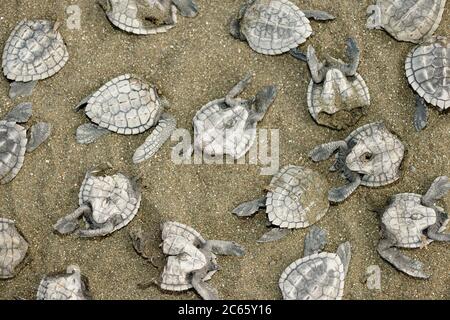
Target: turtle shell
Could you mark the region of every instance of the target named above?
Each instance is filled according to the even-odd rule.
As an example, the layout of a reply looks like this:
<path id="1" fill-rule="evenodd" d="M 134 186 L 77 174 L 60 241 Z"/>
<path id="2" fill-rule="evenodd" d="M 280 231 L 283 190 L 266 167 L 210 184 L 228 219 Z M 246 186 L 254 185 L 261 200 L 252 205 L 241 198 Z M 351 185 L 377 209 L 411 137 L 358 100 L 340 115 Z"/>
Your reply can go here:
<path id="1" fill-rule="evenodd" d="M 377 3 L 381 11 L 381 26 L 396 39 L 402 41 L 407 41 L 417 43 L 421 42 L 425 38 L 432 35 L 439 26 L 444 11 L 446 0 L 427 0 L 423 1 L 411 0 L 378 0 Z"/>
<path id="2" fill-rule="evenodd" d="M 15 227 L 15 222 L 12 220 L 4 218 L 0 218 L 0 279 L 6 279 L 11 278 L 15 276 L 15 269 L 24 259 L 26 255 L 28 248 L 28 243 Z"/>
<path id="3" fill-rule="evenodd" d="M 203 245 L 206 241 L 201 235 L 201 234 L 191 227 L 181 223 L 171 221 L 167 221 L 162 224 L 162 240 L 165 240 L 167 237 L 177 235 L 182 237 L 188 241 L 196 246 Z"/>
<path id="4" fill-rule="evenodd" d="M 450 107 L 450 84 L 448 80 L 450 77 L 450 44 L 446 37 L 434 37 L 424 43 L 412 49 L 408 55 L 405 63 L 406 75 L 411 86 L 416 91 L 418 95 L 425 99 L 425 101 L 437 107 L 442 111 Z"/>
<path id="5" fill-rule="evenodd" d="M 256 0 L 247 5 L 240 22 L 241 32 L 246 38 L 251 48 L 259 53 L 271 55 L 275 55 L 283 53 L 295 48 L 306 40 L 312 33 L 310 23 L 303 12 L 295 5 L 291 2 L 287 0 Z"/>
<path id="6" fill-rule="evenodd" d="M 247 108 L 243 105 L 239 105 L 232 107 L 228 106 L 223 98 L 210 102 L 201 108 L 196 114 L 193 120 L 194 132 L 194 145 L 197 150 L 201 150 L 206 154 L 210 156 L 218 156 L 229 155 L 235 159 L 239 159 L 246 154 L 253 144 L 256 138 L 256 120 L 251 124 L 247 122 L 250 114 Z"/>
<path id="7" fill-rule="evenodd" d="M 2 66 L 4 74 L 8 79 L 23 82 L 34 81 L 47 78 L 58 72 L 65 64 L 68 60 L 69 56 L 68 52 L 61 35 L 55 28 L 54 23 L 46 20 L 22 20 L 14 29 L 6 42 L 2 58 Z"/>
<path id="8" fill-rule="evenodd" d="M 390 132 L 382 122 L 376 122 L 362 126 L 355 130 L 346 138 L 345 142 L 351 147 L 350 152 L 347 156 L 346 161 L 346 165 L 350 170 L 361 174 L 361 185 L 372 187 L 384 186 L 398 180 L 400 176 L 400 167 L 405 152 L 405 148 L 402 142 L 394 135 Z M 365 159 L 361 159 L 361 155 L 354 153 L 356 144 L 364 150 L 372 153 L 372 170 L 366 173 L 360 166 L 365 163 Z"/>
<path id="9" fill-rule="evenodd" d="M 437 215 L 434 209 L 421 204 L 422 195 L 411 193 L 401 193 L 392 197 L 390 203 L 382 215 L 382 222 L 385 229 L 396 241 L 394 246 L 405 248 L 416 248 L 420 247 L 425 243 L 430 243 L 433 241 L 429 239 L 425 240 L 423 231 L 437 222 Z"/>
<path id="10" fill-rule="evenodd" d="M 19 172 L 24 162 L 24 158 L 27 142 L 26 129 L 14 122 L 2 120 L 0 122 L 0 184 L 4 184 L 10 182 Z"/>
<path id="11" fill-rule="evenodd" d="M 282 292 L 283 299 L 288 300 L 341 300 L 344 290 L 345 268 L 343 263 L 338 255 L 334 253 L 321 252 L 313 254 L 297 260 L 290 264 L 283 272 L 279 280 L 279 286 Z"/>
<path id="12" fill-rule="evenodd" d="M 324 81 L 320 83 L 316 83 L 311 80 L 308 87 L 307 99 L 308 109 L 312 117 L 317 123 L 331 128 L 340 130 L 354 125 L 363 116 L 363 108 L 370 105 L 370 94 L 367 86 L 361 75 L 357 73 L 353 76 L 347 77 L 339 70 L 334 68 L 327 71 Z"/>
<path id="13" fill-rule="evenodd" d="M 138 211 L 141 199 L 141 194 L 136 185 L 127 177 L 120 173 L 110 176 L 95 176 L 88 172 L 81 186 L 79 194 L 79 205 L 90 203 L 92 209 L 92 213 L 87 222 L 92 226 L 104 224 L 115 215 L 120 215 L 123 221 L 114 227 L 113 232 L 125 226 L 134 218 Z"/>
<path id="14" fill-rule="evenodd" d="M 129 74 L 125 74 L 117 77 L 106 83 L 91 96 L 88 101 L 85 110 L 87 117 L 94 123 L 101 127 L 120 134 L 128 135 L 142 133 L 155 125 L 158 121 L 162 112 L 163 108 L 155 88 L 149 86 L 137 77 Z"/>
<path id="15" fill-rule="evenodd" d="M 284 167 L 273 177 L 269 187 L 266 199 L 266 212 L 271 223 L 282 228 L 305 228 L 321 219 L 327 213 L 329 206 L 329 202 L 327 196 L 328 188 L 328 184 L 325 178 L 318 173 L 310 169 L 297 166 L 289 165 Z"/>

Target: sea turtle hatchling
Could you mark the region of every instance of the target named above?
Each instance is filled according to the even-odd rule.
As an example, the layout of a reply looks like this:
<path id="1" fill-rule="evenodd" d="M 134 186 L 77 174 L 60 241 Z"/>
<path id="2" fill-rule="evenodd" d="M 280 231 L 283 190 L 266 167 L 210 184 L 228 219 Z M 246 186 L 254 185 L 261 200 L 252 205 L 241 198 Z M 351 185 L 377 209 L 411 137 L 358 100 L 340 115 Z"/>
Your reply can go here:
<path id="1" fill-rule="evenodd" d="M 301 10 L 294 4 L 287 0 L 246 0 L 242 6 L 236 18 L 231 20 L 230 31 L 232 36 L 243 41 L 247 41 L 250 47 L 256 52 L 269 55 L 276 55 L 290 51 L 306 41 L 306 40 L 312 33 L 312 29 L 308 18 L 319 20 L 331 20 L 335 18 L 326 12 L 313 10 Z"/>
<path id="2" fill-rule="evenodd" d="M 272 225 L 276 226 L 260 238 L 257 242 L 265 242 L 278 240 L 287 235 L 289 229 L 298 228 L 305 228 L 315 223 L 319 220 L 327 213 L 329 206 L 329 202 L 327 198 L 328 184 L 326 179 L 318 173 L 310 169 L 298 166 L 289 165 L 280 169 L 278 173 L 274 175 L 270 184 L 266 196 L 255 200 L 243 203 L 234 209 L 233 213 L 241 217 L 246 217 L 252 215 L 262 208 L 265 208 L 268 219 Z"/>
<path id="3" fill-rule="evenodd" d="M 447 0 L 377 0 L 375 5 L 369 6 L 367 10 L 369 17 L 366 26 L 370 29 L 384 29 L 396 39 L 400 41 L 406 41 L 415 43 L 419 43 L 432 36 L 439 26 L 441 21 Z"/>
<path id="4" fill-rule="evenodd" d="M 315 162 L 327 159 L 336 151 L 338 151 L 334 165 L 330 169 L 330 171 L 339 171 L 349 182 L 345 186 L 329 189 L 328 198 L 331 202 L 342 202 L 361 185 L 372 187 L 377 187 L 387 185 L 394 182 L 400 178 L 400 166 L 404 157 L 405 149 L 404 145 L 395 135 L 390 132 L 382 122 L 375 122 L 363 126 L 355 130 L 343 141 L 336 141 L 319 145 L 310 152 L 309 156 Z"/>
<path id="5" fill-rule="evenodd" d="M 228 155 L 235 159 L 238 159 L 245 155 L 252 146 L 256 138 L 256 127 L 258 122 L 262 120 L 267 110 L 276 98 L 277 90 L 275 86 L 267 86 L 257 93 L 255 97 L 248 99 L 236 98 L 251 82 L 251 75 L 247 74 L 245 78 L 235 85 L 225 97 L 211 101 L 202 107 L 196 114 L 193 120 L 194 134 L 194 149 L 212 157 Z"/>
<path id="6" fill-rule="evenodd" d="M 319 124 L 338 130 L 353 126 L 364 115 L 364 108 L 370 105 L 370 97 L 368 88 L 361 75 L 356 72 L 359 64 L 360 51 L 355 40 L 350 37 L 347 41 L 347 53 L 348 63 L 344 63 L 343 61 L 327 56 L 324 62 L 319 61 L 312 46 L 308 46 L 307 57 L 307 61 L 312 78 L 308 86 L 307 99 L 308 109 L 313 119 Z"/>
<path id="7" fill-rule="evenodd" d="M 163 112 L 164 106 L 168 104 L 166 100 L 159 96 L 156 87 L 148 85 L 134 75 L 126 74 L 112 79 L 101 87 L 97 91 L 85 98 L 76 106 L 76 110 L 84 109 L 86 115 L 92 123 L 84 124 L 77 128 L 76 135 L 77 143 L 88 144 L 109 132 L 114 132 L 125 135 L 132 135 L 141 133 L 155 126 L 155 128 L 142 145 L 136 149 L 133 158 L 133 163 L 139 163 L 153 156 L 171 135 L 176 126 L 176 120 L 170 115 Z"/>
<path id="8" fill-rule="evenodd" d="M 413 277 L 420 278 L 428 278 L 431 276 L 423 271 L 423 264 L 416 260 L 412 259 L 400 252 L 397 248 L 417 248 L 425 246 L 433 241 L 441 241 L 450 242 L 450 234 L 444 232 L 448 219 L 447 213 L 440 207 L 436 205 L 437 201 L 446 195 L 450 188 L 449 178 L 445 176 L 441 176 L 436 178 L 425 195 L 421 195 L 413 193 L 403 193 L 394 195 L 387 206 L 382 213 L 381 218 L 381 237 L 378 247 L 378 251 L 381 257 L 403 272 Z"/>
<path id="9" fill-rule="evenodd" d="M 61 35 L 58 31 L 59 24 L 44 20 L 22 20 L 16 25 L 5 44 L 2 59 L 2 64 L 3 72 L 6 78 L 13 81 L 10 86 L 9 97 L 13 99 L 19 96 L 30 96 L 38 80 L 42 80 L 52 76 L 62 69 L 68 60 L 69 56 L 68 51 Z"/>
<path id="10" fill-rule="evenodd" d="M 428 111 L 426 103 L 438 107 L 440 111 L 447 110 L 450 106 L 450 68 L 450 43 L 446 37 L 436 36 L 413 48 L 408 55 L 405 63 L 406 75 L 411 86 L 416 93 L 416 112 L 414 118 L 414 126 L 418 132 L 425 127 L 427 122 Z"/>
<path id="11" fill-rule="evenodd" d="M 28 243 L 21 234 L 15 227 L 15 221 L 5 218 L 0 218 L 0 279 L 6 279 L 13 278 L 17 273 L 17 268 L 24 260 L 28 250 Z"/>
<path id="12" fill-rule="evenodd" d="M 336 253 L 321 252 L 326 245 L 327 232 L 315 226 L 313 226 L 305 238 L 304 247 L 304 257 L 297 260 L 290 264 L 283 272 L 279 280 L 279 285 L 284 300 L 339 300 L 343 298 L 345 280 L 348 270 L 351 257 L 351 246 L 349 242 L 345 242 L 339 246 Z"/>
<path id="13" fill-rule="evenodd" d="M 46 275 L 40 282 L 37 292 L 37 300 L 90 300 L 91 296 L 89 291 L 87 278 L 81 274 L 80 268 L 76 265 L 71 265 L 67 267 L 66 272 L 53 275 Z"/>
<path id="14" fill-rule="evenodd" d="M 19 124 L 27 122 L 30 118 L 32 114 L 32 107 L 31 103 L 22 103 L 13 108 L 0 122 L 0 184 L 5 184 L 14 179 L 22 167 L 24 162 L 24 157 L 26 152 L 31 152 L 35 149 L 48 138 L 51 132 L 51 126 L 47 123 L 39 122 L 31 126 L 28 131 Z"/>
<path id="15" fill-rule="evenodd" d="M 206 300 L 218 300 L 218 295 L 217 290 L 207 283 L 206 283 L 219 268 L 216 255 L 227 255 L 240 256 L 244 255 L 244 249 L 239 245 L 231 241 L 213 240 L 206 240 L 194 229 L 186 225 L 177 222 L 169 221 L 161 224 L 162 234 L 162 250 L 164 254 L 168 256 L 162 273 L 160 279 L 157 283 L 161 289 L 169 291 L 185 291 L 194 288 L 201 297 Z M 138 231 L 130 233 L 136 251 L 141 254 L 146 251 L 142 246 L 149 242 L 141 241 L 144 234 L 142 231 Z"/>
<path id="16" fill-rule="evenodd" d="M 169 30 L 174 27 L 177 21 L 177 8 L 183 16 L 190 17 L 195 17 L 198 12 L 198 8 L 194 0 L 101 0 L 99 3 L 105 12 L 108 18 L 113 25 L 127 32 L 140 35 L 147 35 L 167 32 Z M 156 6 L 162 13 L 169 13 L 169 17 L 163 21 L 159 21 L 155 16 L 145 11 Z"/>
<path id="17" fill-rule="evenodd" d="M 89 170 L 86 174 L 79 193 L 79 207 L 72 213 L 58 220 L 54 227 L 55 230 L 61 234 L 68 234 L 74 232 L 81 237 L 91 237 L 104 236 L 120 229 L 125 226 L 134 218 L 138 211 L 141 199 L 141 193 L 135 178 L 130 178 L 120 173 L 109 176 L 97 176 L 94 174 L 100 171 Z M 78 222 L 79 217 L 83 217 L 86 223 L 86 228 L 81 229 Z"/>

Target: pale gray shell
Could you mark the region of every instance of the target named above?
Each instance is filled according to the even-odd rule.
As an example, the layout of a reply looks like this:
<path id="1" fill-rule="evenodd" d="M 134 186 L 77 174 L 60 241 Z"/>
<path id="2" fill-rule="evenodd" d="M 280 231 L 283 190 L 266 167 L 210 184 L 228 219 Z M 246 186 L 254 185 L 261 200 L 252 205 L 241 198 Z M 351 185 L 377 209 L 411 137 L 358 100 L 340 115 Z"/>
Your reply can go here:
<path id="1" fill-rule="evenodd" d="M 91 299 L 87 286 L 87 279 L 82 276 L 77 266 L 69 266 L 66 272 L 55 275 L 48 275 L 43 278 L 40 283 L 37 292 L 37 300 L 87 300 Z"/>
<path id="2" fill-rule="evenodd" d="M 434 209 L 425 206 L 421 203 L 422 195 L 411 193 L 401 193 L 392 197 L 390 203 L 382 215 L 382 222 L 386 232 L 395 239 L 395 246 L 405 248 L 417 248 L 422 246 L 433 241 L 429 239 L 425 239 L 423 231 L 437 222 L 437 215 Z"/>
<path id="3" fill-rule="evenodd" d="M 310 169 L 297 166 L 289 165 L 280 169 L 278 173 L 273 177 L 269 187 L 266 199 L 266 212 L 271 223 L 282 228 L 305 228 L 321 219 L 327 213 L 329 206 L 329 202 L 327 196 L 329 187 L 326 179 L 318 173 Z"/>
<path id="4" fill-rule="evenodd" d="M 136 184 L 131 181 L 128 177 L 120 173 L 110 176 L 94 176 L 89 171 L 86 175 L 79 192 L 79 206 L 89 203 L 92 207 L 92 218 L 96 224 L 104 224 L 115 215 L 119 214 L 124 221 L 114 226 L 113 232 L 120 229 L 125 226 L 134 218 L 138 211 L 141 199 L 141 194 Z M 96 201 L 106 201 L 108 206 L 96 206 Z"/>
<path id="5" fill-rule="evenodd" d="M 406 75 L 411 86 L 416 91 L 418 95 L 425 99 L 425 101 L 442 110 L 448 109 L 450 105 L 450 44 L 446 37 L 434 37 L 411 50 L 406 59 L 405 65 Z"/>
<path id="6" fill-rule="evenodd" d="M 142 133 L 155 125 L 158 121 L 163 110 L 159 97 L 155 88 L 149 86 L 137 77 L 126 73 L 111 80 L 105 84 L 93 94 L 88 101 L 85 110 L 87 117 L 94 123 L 101 127 L 117 133 L 126 135 Z"/>
<path id="7" fill-rule="evenodd" d="M 4 184 L 10 182 L 19 172 L 24 162 L 24 158 L 26 150 L 27 140 L 26 129 L 14 122 L 2 120 L 0 120 L 0 184 Z"/>
<path id="8" fill-rule="evenodd" d="M 172 221 L 168 221 L 163 223 L 161 227 L 162 231 L 162 240 L 165 240 L 167 237 L 176 235 L 180 236 L 184 238 L 189 242 L 197 246 L 202 245 L 207 241 L 201 236 L 201 234 L 191 227 L 181 223 Z"/>
<path id="9" fill-rule="evenodd" d="M 12 220 L 4 218 L 0 218 L 0 279 L 6 279 L 11 278 L 15 276 L 15 269 L 24 259 L 26 255 L 28 248 L 28 243 L 18 231 L 15 226 L 15 222 Z"/>
<path id="10" fill-rule="evenodd" d="M 339 70 L 334 68 L 327 71 L 324 81 L 320 83 L 316 83 L 311 79 L 308 87 L 307 98 L 308 109 L 313 119 L 319 124 L 327 126 L 336 129 L 343 129 L 342 125 L 347 124 L 345 127 L 354 125 L 362 115 L 362 108 L 370 105 L 370 96 L 368 88 L 363 78 L 357 73 L 351 77 L 347 77 Z M 325 118 L 331 118 L 339 113 L 340 118 L 333 122 L 331 119 L 322 119 L 321 115 L 328 116 Z"/>
<path id="11" fill-rule="evenodd" d="M 210 156 L 218 156 L 229 155 L 235 159 L 244 156 L 254 143 L 256 136 L 256 129 L 257 123 L 256 121 L 251 124 L 246 123 L 250 114 L 245 105 L 239 105 L 232 107 L 228 106 L 223 98 L 210 102 L 201 108 L 196 114 L 193 120 L 194 132 L 194 145 L 197 150 L 201 150 L 206 154 Z"/>
<path id="12" fill-rule="evenodd" d="M 313 254 L 297 260 L 290 264 L 283 272 L 279 280 L 279 286 L 282 292 L 283 299 L 288 300 L 337 300 L 342 298 L 344 291 L 345 267 L 339 256 L 334 253 L 321 252 Z"/>
<path id="13" fill-rule="evenodd" d="M 241 28 L 241 32 L 246 38 L 251 48 L 257 52 L 270 55 L 280 54 L 296 47 L 305 41 L 312 33 L 310 23 L 303 12 L 295 5 L 291 2 L 287 0 L 256 0 L 247 7 L 243 16 L 240 22 Z"/>
<path id="14" fill-rule="evenodd" d="M 54 23 L 46 20 L 22 20 L 14 29 L 6 42 L 2 58 L 2 66 L 4 74 L 8 79 L 23 82 L 39 80 L 47 78 L 58 72 L 65 64 L 68 60 L 69 56 L 68 52 L 61 35 L 58 31 L 54 30 Z"/>
<path id="15" fill-rule="evenodd" d="M 348 145 L 352 145 L 360 141 L 366 145 L 373 153 L 379 155 L 380 165 L 383 170 L 384 171 L 378 175 L 366 174 L 361 175 L 361 185 L 372 187 L 384 186 L 398 180 L 400 176 L 400 166 L 405 152 L 405 148 L 403 144 L 395 135 L 390 132 L 382 122 L 376 122 L 362 126 L 355 130 L 347 137 L 345 141 Z M 379 134 L 382 138 L 381 142 L 374 139 L 375 134 Z"/>
<path id="16" fill-rule="evenodd" d="M 433 34 L 439 26 L 444 11 L 446 0 L 376 0 L 381 12 L 381 26 L 396 39 L 402 41 L 407 41 L 417 43 L 421 42 L 423 39 Z"/>

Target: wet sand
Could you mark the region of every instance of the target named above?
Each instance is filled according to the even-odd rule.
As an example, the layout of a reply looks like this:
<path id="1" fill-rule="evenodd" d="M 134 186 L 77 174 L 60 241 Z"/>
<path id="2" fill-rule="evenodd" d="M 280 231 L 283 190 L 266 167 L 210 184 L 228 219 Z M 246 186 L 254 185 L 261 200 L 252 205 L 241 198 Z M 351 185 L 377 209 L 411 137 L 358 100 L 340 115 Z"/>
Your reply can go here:
<path id="1" fill-rule="evenodd" d="M 316 125 L 306 109 L 306 93 L 310 76 L 306 65 L 287 55 L 273 57 L 256 54 L 246 43 L 233 39 L 228 31 L 228 19 L 236 13 L 242 0 L 215 1 L 198 0 L 200 14 L 194 19 L 179 17 L 177 26 L 168 33 L 154 36 L 134 36 L 113 28 L 98 5 L 90 0 L 59 1 L 5 0 L 0 2 L 0 42 L 2 46 L 18 21 L 25 18 L 43 18 L 62 21 L 61 32 L 67 44 L 70 55 L 68 63 L 58 74 L 37 84 L 32 97 L 11 101 L 8 97 L 8 80 L 0 77 L 0 116 L 21 101 L 32 101 L 34 109 L 33 121 L 47 121 L 53 123 L 53 134 L 48 142 L 26 157 L 22 170 L 10 184 L 0 186 L 0 216 L 14 219 L 29 242 L 32 261 L 14 279 L 0 282 L 0 299 L 10 299 L 16 296 L 33 299 L 43 274 L 64 270 L 68 264 L 77 263 L 89 280 L 94 299 L 199 299 L 193 291 L 176 294 L 162 292 L 155 287 L 141 291 L 136 284 L 158 277 L 159 271 L 138 256 L 133 250 L 128 234 L 130 228 L 141 225 L 155 234 L 154 255 L 159 255 L 159 221 L 171 219 L 193 226 L 206 238 L 228 239 L 242 244 L 248 250 L 244 258 L 218 257 L 222 270 L 216 273 L 211 281 L 224 299 L 279 299 L 278 278 L 284 268 L 302 255 L 304 237 L 308 230 L 297 230 L 277 243 L 257 244 L 256 240 L 267 230 L 265 214 L 260 214 L 250 219 L 239 219 L 230 212 L 239 203 L 261 196 L 271 176 L 261 176 L 257 165 L 176 165 L 169 159 L 174 142 L 166 143 L 153 159 L 134 166 L 130 160 L 133 153 L 149 133 L 129 137 L 111 134 L 88 146 L 76 144 L 74 133 L 77 127 L 88 121 L 84 114 L 72 111 L 80 100 L 114 77 L 124 73 L 134 73 L 158 87 L 171 103 L 169 111 L 176 117 L 180 128 L 191 129 L 191 121 L 197 110 L 209 101 L 223 96 L 248 70 L 254 73 L 254 81 L 242 96 L 250 96 L 264 85 L 275 84 L 279 90 L 278 96 L 258 128 L 280 129 L 280 165 L 304 165 L 321 171 L 333 186 L 341 185 L 344 180 L 327 170 L 331 162 L 313 164 L 307 157 L 308 152 L 319 143 L 345 138 L 352 129 L 339 132 Z M 397 183 L 377 189 L 361 187 L 344 203 L 332 207 L 318 225 L 330 232 L 326 251 L 334 252 L 341 242 L 350 241 L 352 245 L 352 259 L 345 287 L 344 299 L 450 299 L 449 244 L 433 243 L 424 249 L 410 250 L 407 254 L 422 261 L 433 275 L 429 280 L 416 280 L 399 272 L 380 258 L 375 250 L 380 235 L 376 214 L 367 209 L 373 205 L 382 206 L 390 195 L 401 192 L 424 193 L 436 176 L 450 173 L 448 138 L 450 133 L 450 116 L 430 109 L 429 126 L 420 133 L 415 132 L 412 123 L 415 99 L 404 73 L 404 59 L 414 44 L 398 42 L 382 31 L 370 31 L 365 28 L 366 10 L 373 0 L 319 1 L 294 1 L 300 8 L 326 10 L 338 18 L 330 23 L 311 22 L 315 33 L 301 48 L 305 50 L 307 44 L 313 45 L 320 57 L 325 53 L 344 58 L 345 38 L 355 36 L 362 51 L 359 72 L 367 81 L 372 100 L 368 114 L 357 125 L 381 120 L 399 136 L 408 149 L 402 177 Z M 107 162 L 111 163 L 115 170 L 142 177 L 143 200 L 138 215 L 128 226 L 102 239 L 89 240 L 58 236 L 51 231 L 54 221 L 77 208 L 79 188 L 88 167 Z M 76 3 L 82 10 L 81 30 L 69 30 L 65 23 L 65 7 Z M 366 267 L 378 264 L 382 274 L 381 291 L 367 289 L 365 282 Z M 437 34 L 450 36 L 450 5 L 448 2 Z M 450 199 L 448 195 L 443 202 L 449 207 Z"/>

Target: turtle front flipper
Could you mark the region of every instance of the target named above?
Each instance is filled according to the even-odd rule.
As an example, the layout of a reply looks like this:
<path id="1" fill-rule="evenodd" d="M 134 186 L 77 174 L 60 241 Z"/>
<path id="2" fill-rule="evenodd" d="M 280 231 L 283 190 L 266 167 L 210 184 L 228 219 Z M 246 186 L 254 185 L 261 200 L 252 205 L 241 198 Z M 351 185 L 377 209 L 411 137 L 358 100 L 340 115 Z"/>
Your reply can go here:
<path id="1" fill-rule="evenodd" d="M 437 241 L 446 242 L 450 242 L 450 234 L 448 233 L 444 233 L 442 229 L 445 229 L 446 224 L 448 221 L 448 217 L 447 213 L 440 211 L 441 212 L 437 212 L 437 220 L 435 224 L 430 226 L 426 231 L 427 235 L 428 238 Z"/>
<path id="2" fill-rule="evenodd" d="M 26 97 L 31 95 L 33 90 L 37 83 L 37 81 L 33 81 L 23 82 L 15 81 L 10 84 L 9 96 L 12 100 L 18 97 Z"/>
<path id="3" fill-rule="evenodd" d="M 207 283 L 203 280 L 204 276 L 205 276 L 203 272 L 195 272 L 192 277 L 192 279 L 191 283 L 193 287 L 201 297 L 205 300 L 219 300 L 217 288 L 216 290 L 214 287 Z"/>
<path id="4" fill-rule="evenodd" d="M 309 256 L 315 253 L 320 253 L 324 248 L 327 242 L 327 235 L 328 237 L 327 231 L 316 226 L 312 226 L 310 230 L 306 236 L 304 242 L 304 250 L 303 255 L 304 257 Z"/>
<path id="5" fill-rule="evenodd" d="M 327 59 L 332 66 L 338 69 L 347 76 L 350 77 L 355 76 L 360 60 L 360 50 L 357 43 L 355 39 L 351 37 L 347 39 L 346 46 L 346 55 L 349 62 L 344 64 L 341 60 L 328 56 Z"/>
<path id="6" fill-rule="evenodd" d="M 344 265 L 344 271 L 346 275 L 347 273 L 351 258 L 351 247 L 350 242 L 346 242 L 338 246 L 337 253 L 337 254 L 340 258 L 342 262 Z"/>
<path id="7" fill-rule="evenodd" d="M 315 83 L 320 83 L 324 80 L 326 73 L 326 69 L 324 63 L 320 62 L 316 55 L 315 50 L 310 44 L 307 49 L 306 59 L 310 72 L 312 78 Z"/>
<path id="8" fill-rule="evenodd" d="M 167 113 L 162 114 L 158 124 L 152 132 L 141 146 L 137 148 L 133 156 L 133 163 L 137 164 L 152 157 L 171 136 L 172 132 L 176 129 L 176 119 Z"/>
<path id="9" fill-rule="evenodd" d="M 394 247 L 392 247 L 392 243 L 387 239 L 383 239 L 379 242 L 377 250 L 381 257 L 390 263 L 399 270 L 413 277 L 425 279 L 431 277 L 423 271 L 423 264 L 419 261 L 412 259 L 409 257 L 402 254 L 399 250 Z"/>
<path id="10" fill-rule="evenodd" d="M 430 187 L 424 196 L 423 196 L 421 200 L 424 205 L 432 207 L 435 203 L 437 201 L 447 194 L 450 189 L 450 185 L 449 178 L 446 176 L 440 176 L 435 179 Z"/>
<path id="11" fill-rule="evenodd" d="M 327 159 L 336 151 L 341 148 L 347 148 L 347 143 L 344 141 L 334 141 L 328 143 L 322 144 L 316 147 L 309 153 L 309 157 L 315 162 L 322 161 Z"/>
<path id="12" fill-rule="evenodd" d="M 225 99 L 225 103 L 230 107 L 232 107 L 243 104 L 245 100 L 240 98 L 236 98 L 250 83 L 252 81 L 252 77 L 251 73 L 247 73 L 244 78 L 235 85 L 229 92 L 226 96 Z"/>
<path id="13" fill-rule="evenodd" d="M 248 123 L 251 124 L 261 121 L 270 105 L 273 103 L 277 95 L 277 88 L 272 85 L 270 86 L 265 86 L 262 90 L 258 92 L 255 98 L 254 107 L 251 111 L 248 119 Z"/>
<path id="14" fill-rule="evenodd" d="M 193 17 L 197 16 L 198 12 L 199 11 L 198 6 L 194 0 L 172 0 L 172 2 L 177 8 L 180 12 L 182 16 L 189 17 Z"/>
<path id="15" fill-rule="evenodd" d="M 204 249 L 208 250 L 218 255 L 223 255 L 242 256 L 246 253 L 243 247 L 236 243 L 231 241 L 215 240 L 207 240 L 204 246 Z"/>
<path id="16" fill-rule="evenodd" d="M 28 102 L 24 103 L 19 104 L 12 109 L 9 113 L 8 112 L 4 118 L 4 119 L 11 122 L 20 123 L 25 123 L 29 120 L 32 115 L 32 104 Z"/>
<path id="17" fill-rule="evenodd" d="M 296 48 L 289 50 L 290 55 L 299 60 L 303 62 L 307 62 L 307 55 L 300 50 L 301 49 Z"/>
<path id="18" fill-rule="evenodd" d="M 232 213 L 240 217 L 246 217 L 254 215 L 257 212 L 261 209 L 265 208 L 266 206 L 266 197 L 262 197 L 257 199 L 250 201 L 242 203 L 239 205 L 234 209 L 233 209 Z"/>
<path id="19" fill-rule="evenodd" d="M 414 117 L 414 121 L 413 121 L 416 131 L 420 131 L 425 128 L 427 124 L 428 114 L 428 108 L 427 108 L 425 100 L 421 97 L 417 95 L 416 96 L 416 109 Z"/>
<path id="20" fill-rule="evenodd" d="M 44 142 L 48 139 L 51 133 L 52 126 L 48 123 L 42 122 L 38 122 L 31 127 L 29 131 L 29 136 L 26 148 L 27 153 L 28 152 L 32 152 Z"/>
<path id="21" fill-rule="evenodd" d="M 262 243 L 269 242 L 277 241 L 285 237 L 290 233 L 290 229 L 274 227 L 271 230 L 263 234 L 257 241 L 258 243 Z"/>
<path id="22" fill-rule="evenodd" d="M 324 11 L 316 10 L 302 10 L 302 11 L 308 19 L 311 19 L 319 21 L 325 21 L 332 20 L 336 19 L 336 17 Z"/>
<path id="23" fill-rule="evenodd" d="M 76 235 L 83 238 L 94 237 L 98 237 L 105 236 L 113 232 L 115 224 L 111 221 L 106 222 L 101 228 L 89 229 L 80 229 L 76 231 Z"/>
<path id="24" fill-rule="evenodd" d="M 328 200 L 331 202 L 338 203 L 343 201 L 351 195 L 357 188 L 361 183 L 361 179 L 359 175 L 355 173 L 353 176 L 352 180 L 347 184 L 343 186 L 335 188 L 330 189 L 328 195 Z"/>
<path id="25" fill-rule="evenodd" d="M 53 227 L 55 230 L 61 234 L 68 234 L 74 232 L 79 226 L 78 220 L 81 216 L 91 214 L 91 207 L 87 205 L 82 205 L 78 208 L 72 213 L 58 220 L 54 226 Z"/>
<path id="26" fill-rule="evenodd" d="M 76 133 L 76 139 L 78 143 L 83 144 L 88 144 L 92 143 L 99 138 L 104 135 L 110 132 L 109 131 L 109 130 L 100 127 L 96 125 L 91 123 L 87 123 L 82 125 L 77 128 Z"/>

